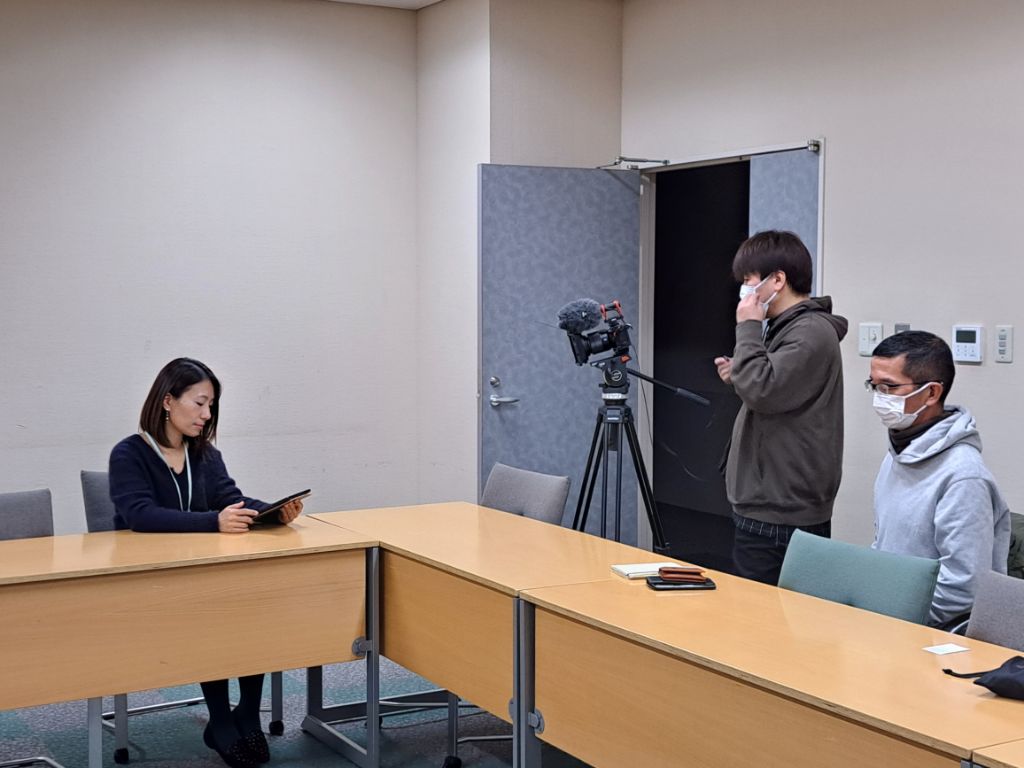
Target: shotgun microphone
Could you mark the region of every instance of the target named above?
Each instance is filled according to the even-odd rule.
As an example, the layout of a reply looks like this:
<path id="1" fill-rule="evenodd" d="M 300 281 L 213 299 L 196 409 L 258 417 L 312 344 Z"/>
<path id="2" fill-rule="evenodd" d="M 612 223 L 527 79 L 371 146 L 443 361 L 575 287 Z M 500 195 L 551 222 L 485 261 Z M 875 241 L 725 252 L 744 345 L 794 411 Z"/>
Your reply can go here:
<path id="1" fill-rule="evenodd" d="M 570 333 L 580 334 L 598 325 L 602 319 L 601 305 L 595 300 L 588 298 L 580 298 L 572 301 L 563 306 L 558 312 L 558 327 Z"/>

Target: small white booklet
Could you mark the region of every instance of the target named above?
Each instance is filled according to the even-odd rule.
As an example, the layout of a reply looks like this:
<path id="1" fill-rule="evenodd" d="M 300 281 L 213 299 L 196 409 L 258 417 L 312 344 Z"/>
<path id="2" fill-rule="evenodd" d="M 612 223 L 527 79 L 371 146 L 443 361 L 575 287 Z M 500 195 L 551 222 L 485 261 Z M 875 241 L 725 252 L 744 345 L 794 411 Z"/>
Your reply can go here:
<path id="1" fill-rule="evenodd" d="M 658 563 L 647 563 L 617 564 L 611 566 L 613 572 L 622 577 L 629 579 L 639 579 L 658 575 L 659 568 L 678 565 L 678 563 L 672 562 L 660 562 Z"/>

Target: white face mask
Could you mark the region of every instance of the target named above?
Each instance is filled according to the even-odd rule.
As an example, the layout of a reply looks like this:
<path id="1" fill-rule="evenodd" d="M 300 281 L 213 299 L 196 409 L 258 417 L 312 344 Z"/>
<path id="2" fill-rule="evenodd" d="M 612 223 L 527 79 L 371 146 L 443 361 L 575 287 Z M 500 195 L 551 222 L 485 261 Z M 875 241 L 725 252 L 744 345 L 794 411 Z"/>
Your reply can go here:
<path id="1" fill-rule="evenodd" d="M 748 296 L 756 293 L 756 292 L 771 276 L 771 274 L 755 285 L 741 284 L 739 288 L 739 299 L 742 300 Z M 761 303 L 763 311 L 767 312 L 768 307 L 777 295 L 775 291 L 768 300 Z"/>
<path id="2" fill-rule="evenodd" d="M 924 403 L 920 408 L 911 413 L 905 413 L 905 405 L 907 399 L 921 392 L 931 384 L 927 383 L 915 391 L 905 395 L 883 394 L 875 390 L 873 397 L 873 407 L 885 427 L 892 430 L 901 430 L 910 427 L 919 415 L 928 405 Z"/>

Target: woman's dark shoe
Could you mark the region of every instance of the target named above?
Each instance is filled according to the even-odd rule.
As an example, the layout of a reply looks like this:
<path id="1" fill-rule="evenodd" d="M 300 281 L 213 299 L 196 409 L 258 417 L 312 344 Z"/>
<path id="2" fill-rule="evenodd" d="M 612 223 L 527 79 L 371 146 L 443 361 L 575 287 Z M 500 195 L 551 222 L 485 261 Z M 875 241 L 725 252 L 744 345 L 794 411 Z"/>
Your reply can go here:
<path id="1" fill-rule="evenodd" d="M 236 727 L 241 734 L 243 734 L 241 741 L 244 745 L 250 757 L 257 763 L 266 763 L 270 761 L 270 754 L 269 745 L 263 732 L 259 729 L 251 730 L 247 730 L 239 717 L 237 709 L 233 713 Z"/>
<path id="2" fill-rule="evenodd" d="M 257 764 L 246 746 L 245 740 L 241 738 L 237 740 L 226 750 L 221 749 L 214 739 L 210 725 L 205 728 L 203 736 L 204 743 L 218 754 L 225 763 L 232 768 L 256 768 Z"/>
<path id="3" fill-rule="evenodd" d="M 258 763 L 266 763 L 270 761 L 270 756 L 269 745 L 262 731 L 257 731 L 248 734 L 241 739 L 250 757 Z"/>

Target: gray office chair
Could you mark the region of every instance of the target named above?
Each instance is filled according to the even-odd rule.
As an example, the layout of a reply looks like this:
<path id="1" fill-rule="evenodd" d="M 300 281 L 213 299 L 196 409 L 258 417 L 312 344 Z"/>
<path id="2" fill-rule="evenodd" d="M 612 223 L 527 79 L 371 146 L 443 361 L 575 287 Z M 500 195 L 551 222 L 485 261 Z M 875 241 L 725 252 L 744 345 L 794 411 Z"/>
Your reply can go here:
<path id="1" fill-rule="evenodd" d="M 127 694 L 115 694 L 114 699 L 114 711 L 102 713 L 102 722 L 104 726 L 113 730 L 115 739 L 114 761 L 119 764 L 129 763 L 127 718 L 156 711 L 191 706 L 203 703 L 204 698 L 198 697 L 133 708 L 128 707 Z M 108 472 L 82 470 L 80 474 L 88 532 L 110 531 L 114 529 L 115 507 L 110 497 Z M 283 734 L 283 673 L 279 671 L 271 674 L 271 721 L 269 727 L 271 733 L 277 735 Z"/>
<path id="2" fill-rule="evenodd" d="M 480 500 L 480 505 L 555 524 L 560 526 L 570 485 L 568 476 L 555 476 L 512 467 L 501 463 L 495 463 L 490 472 Z"/>
<path id="3" fill-rule="evenodd" d="M 974 603 L 966 631 L 967 636 L 1020 651 L 1024 651 L 1024 580 L 994 572 L 979 575 Z"/>
<path id="4" fill-rule="evenodd" d="M 114 530 L 115 507 L 110 497 L 108 476 L 108 472 L 82 470 L 80 474 L 87 527 L 88 532 L 98 532 Z"/>
<path id="5" fill-rule="evenodd" d="M 20 492 L 0 493 L 0 539 L 15 539 L 53 536 L 52 498 L 49 489 L 32 491 Z M 0 762 L 0 768 L 27 768 L 31 766 L 44 765 L 53 768 L 63 768 L 60 764 L 45 756 L 35 756 Z"/>
<path id="6" fill-rule="evenodd" d="M 15 539 L 53 536 L 52 501 L 49 489 L 0 494 L 0 539 Z"/>
<path id="7" fill-rule="evenodd" d="M 570 477 L 550 475 L 518 468 L 496 462 L 490 471 L 480 499 L 480 505 L 557 525 L 561 524 L 570 486 Z M 460 706 L 465 706 L 454 693 L 448 693 L 449 728 L 449 753 L 443 764 L 443 768 L 457 768 L 462 764 L 457 752 L 459 744 L 480 741 L 506 740 L 512 738 L 508 734 L 468 737 L 458 737 L 458 711 Z"/>
<path id="8" fill-rule="evenodd" d="M 939 561 L 885 552 L 813 535 L 797 529 L 791 538 L 783 563 L 778 584 L 780 588 L 801 592 L 822 598 L 921 624 L 927 621 L 939 572 Z"/>

